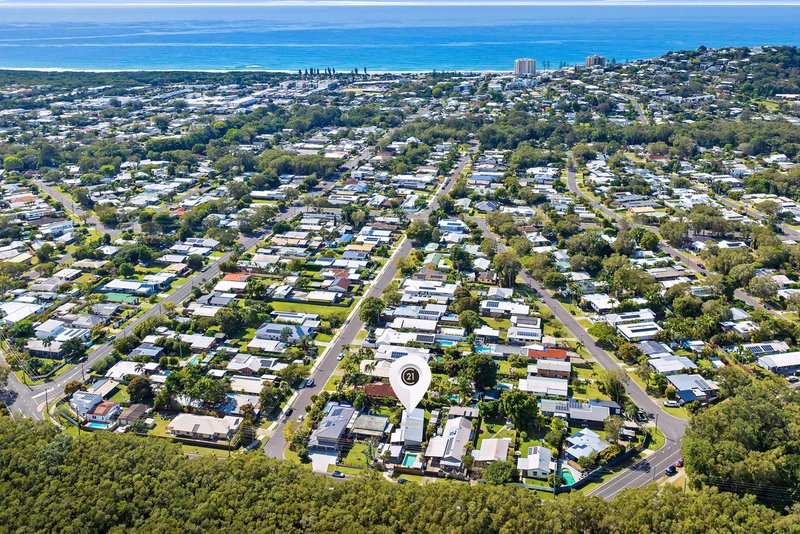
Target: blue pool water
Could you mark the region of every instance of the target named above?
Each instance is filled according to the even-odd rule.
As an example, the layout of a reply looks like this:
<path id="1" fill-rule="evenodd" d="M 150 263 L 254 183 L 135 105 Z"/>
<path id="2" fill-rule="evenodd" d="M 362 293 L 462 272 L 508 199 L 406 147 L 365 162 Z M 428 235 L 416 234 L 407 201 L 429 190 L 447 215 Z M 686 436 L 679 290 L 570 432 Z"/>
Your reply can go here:
<path id="1" fill-rule="evenodd" d="M 109 428 L 110 424 L 106 423 L 94 422 L 90 422 L 85 425 L 89 428 L 105 430 Z"/>
<path id="2" fill-rule="evenodd" d="M 438 342 L 440 346 L 445 347 L 452 347 L 456 345 L 456 342 L 448 340 L 444 340 Z"/>
<path id="3" fill-rule="evenodd" d="M 569 469 L 563 468 L 561 472 L 561 474 L 565 480 L 566 481 L 566 485 L 572 485 L 575 483 L 575 479 L 572 473 Z"/>
<path id="4" fill-rule="evenodd" d="M 488 353 L 492 351 L 492 348 L 490 347 L 483 346 L 479 346 L 474 350 L 478 353 Z"/>

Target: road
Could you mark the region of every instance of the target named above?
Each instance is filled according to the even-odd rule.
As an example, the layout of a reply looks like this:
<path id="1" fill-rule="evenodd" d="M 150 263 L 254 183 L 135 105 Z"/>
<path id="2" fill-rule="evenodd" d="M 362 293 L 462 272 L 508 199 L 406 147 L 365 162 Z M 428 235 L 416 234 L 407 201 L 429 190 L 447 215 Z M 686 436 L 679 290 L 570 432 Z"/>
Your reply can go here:
<path id="1" fill-rule="evenodd" d="M 122 231 L 118 229 L 106 227 L 92 214 L 84 210 L 76 203 L 51 186 L 46 184 L 40 180 L 34 180 L 34 183 L 43 191 L 52 198 L 58 201 L 64 208 L 69 210 L 76 216 L 86 221 L 87 224 L 94 226 L 96 230 L 102 234 L 106 233 L 114 237 L 122 233 Z"/>
<path id="2" fill-rule="evenodd" d="M 743 213 L 757 221 L 766 219 L 767 215 L 758 211 L 738 204 L 727 198 L 715 196 L 714 199 L 736 212 Z M 778 226 L 785 235 L 794 240 L 800 241 L 800 231 L 798 231 L 785 224 L 779 224 Z"/>
<path id="3" fill-rule="evenodd" d="M 666 462 L 675 462 L 680 456 L 680 442 L 683 436 L 687 422 L 664 412 L 659 404 L 655 401 L 635 382 L 629 381 L 625 389 L 632 401 L 642 410 L 656 415 L 657 427 L 664 435 L 670 447 L 663 447 L 648 457 L 651 467 L 646 471 L 652 479 L 663 476 L 663 469 L 659 470 L 655 468 Z M 554 315 L 585 348 L 602 368 L 610 370 L 620 369 L 621 365 L 606 351 L 600 347 L 597 343 L 576 320 L 574 316 L 537 281 L 524 269 L 520 274 L 522 281 L 536 292 L 547 307 Z M 482 218 L 473 218 L 485 235 L 498 241 L 498 251 L 505 252 L 507 248 L 498 236 L 494 234 Z M 610 498 L 625 485 L 606 489 L 604 484 L 596 490 L 598 496 Z"/>
<path id="4" fill-rule="evenodd" d="M 264 447 L 265 454 L 271 457 L 282 458 L 287 444 L 283 431 L 288 422 L 297 420 L 306 413 L 306 408 L 312 404 L 311 397 L 320 393 L 338 366 L 337 356 L 348 345 L 352 345 L 358 335 L 364 328 L 364 324 L 358 316 L 359 302 L 339 332 L 320 356 L 315 369 L 309 374 L 315 383 L 314 387 L 301 389 L 285 408 L 292 408 L 293 412 L 289 418 L 280 417 L 272 435 Z M 396 259 L 410 255 L 412 248 L 411 242 L 404 237 L 382 270 L 373 281 L 362 299 L 371 296 L 380 297 L 383 291 L 397 275 Z M 445 180 L 426 209 L 412 215 L 410 219 L 425 219 L 436 206 L 438 198 L 452 189 L 457 178 L 469 162 L 472 151 L 463 155 L 459 163 Z M 473 151 L 477 148 L 473 145 Z"/>
<path id="5" fill-rule="evenodd" d="M 595 209 L 618 223 L 628 225 L 632 224 L 624 216 L 610 209 L 600 202 L 588 196 L 578 187 L 575 167 L 568 167 L 567 172 L 567 181 L 569 190 L 574 194 L 585 200 Z M 687 254 L 673 247 L 662 241 L 659 245 L 660 250 L 686 265 L 692 271 L 703 276 L 707 276 L 711 273 Z M 782 318 L 781 314 L 774 310 L 766 308 L 761 302 L 741 289 L 734 290 L 734 296 L 751 307 L 761 309 L 778 318 Z M 658 235 L 658 228 L 644 225 L 642 227 Z"/>

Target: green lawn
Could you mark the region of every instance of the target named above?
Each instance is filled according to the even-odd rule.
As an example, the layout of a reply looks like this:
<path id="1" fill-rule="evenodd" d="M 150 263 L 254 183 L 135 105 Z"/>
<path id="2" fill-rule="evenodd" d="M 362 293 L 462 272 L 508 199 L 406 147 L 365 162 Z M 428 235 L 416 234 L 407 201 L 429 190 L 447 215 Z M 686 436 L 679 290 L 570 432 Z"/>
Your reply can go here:
<path id="1" fill-rule="evenodd" d="M 315 341 L 319 342 L 323 342 L 325 343 L 329 342 L 333 339 L 333 335 L 329 334 L 317 333 L 315 337 Z"/>
<path id="2" fill-rule="evenodd" d="M 230 455 L 229 451 L 225 450 L 207 447 L 202 447 L 193 445 L 181 444 L 182 451 L 186 454 L 188 454 L 221 458 L 226 458 Z"/>
<path id="3" fill-rule="evenodd" d="M 337 466 L 332 464 L 328 466 L 327 472 L 340 471 L 346 475 L 353 476 L 359 476 L 364 474 L 366 470 L 359 468 L 355 468 L 343 466 Z"/>
<path id="4" fill-rule="evenodd" d="M 664 445 L 665 441 L 665 437 L 661 431 L 656 428 L 651 428 L 651 439 L 649 443 L 647 448 L 651 450 L 656 450 L 660 448 Z"/>
<path id="5" fill-rule="evenodd" d="M 339 382 L 341 381 L 341 376 L 332 375 L 326 383 L 323 388 L 324 391 L 335 391 Z"/>
<path id="6" fill-rule="evenodd" d="M 112 401 L 120 403 L 128 402 L 130 399 L 126 386 L 119 384 L 114 390 L 114 392 L 110 399 Z"/>
<path id="7" fill-rule="evenodd" d="M 348 451 L 347 455 L 342 459 L 342 463 L 352 466 L 367 467 L 367 465 L 364 453 L 367 449 L 366 444 L 355 443 L 352 448 Z"/>
<path id="8" fill-rule="evenodd" d="M 503 438 L 508 437 L 513 439 L 515 436 L 515 431 L 507 428 L 505 428 L 505 420 L 495 420 L 485 419 L 481 427 L 481 431 L 478 438 L 477 448 L 479 448 L 483 439 L 498 438 Z"/>
<path id="9" fill-rule="evenodd" d="M 333 306 L 318 304 L 314 304 L 294 302 L 275 301 L 270 303 L 274 310 L 279 311 L 289 311 L 322 315 L 328 316 L 331 315 L 337 315 L 344 319 L 348 316 L 352 308 L 352 303 L 350 307 Z"/>

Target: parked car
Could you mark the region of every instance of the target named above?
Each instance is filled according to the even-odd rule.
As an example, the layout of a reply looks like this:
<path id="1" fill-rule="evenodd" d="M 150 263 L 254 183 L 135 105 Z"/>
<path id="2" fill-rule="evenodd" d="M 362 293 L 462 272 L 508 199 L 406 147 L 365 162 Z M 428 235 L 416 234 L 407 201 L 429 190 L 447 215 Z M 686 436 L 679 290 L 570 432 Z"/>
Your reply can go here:
<path id="1" fill-rule="evenodd" d="M 684 465 L 684 460 L 685 459 L 681 458 L 673 465 L 678 468 L 682 468 Z"/>
<path id="2" fill-rule="evenodd" d="M 798 377 L 795 375 L 789 375 L 787 378 L 787 379 L 790 383 L 794 383 L 798 381 Z"/>
<path id="3" fill-rule="evenodd" d="M 399 478 L 397 482 L 399 484 L 406 484 L 410 482 L 408 479 L 400 478 Z"/>
<path id="4" fill-rule="evenodd" d="M 337 360 L 341 361 L 344 357 L 344 352 L 342 351 L 338 354 L 337 359 Z"/>
<path id="5" fill-rule="evenodd" d="M 304 384 L 304 387 L 309 388 L 314 387 L 315 383 L 316 382 L 312 379 L 307 379 Z"/>
<path id="6" fill-rule="evenodd" d="M 672 465 L 665 469 L 665 473 L 667 476 L 671 476 L 677 473 L 677 468 L 673 465 Z"/>
<path id="7" fill-rule="evenodd" d="M 285 410 L 285 418 L 287 419 L 291 416 L 293 412 L 293 408 L 290 407 Z"/>
<path id="8" fill-rule="evenodd" d="M 638 411 L 636 416 L 638 421 L 642 422 L 646 422 L 649 420 L 648 415 L 646 412 L 639 410 L 641 411 Z"/>
<path id="9" fill-rule="evenodd" d="M 679 407 L 679 403 L 677 401 L 673 400 L 665 400 L 662 404 L 666 407 L 671 407 L 675 408 Z"/>
<path id="10" fill-rule="evenodd" d="M 331 474 L 333 478 L 345 478 L 346 476 L 344 473 L 338 470 L 334 470 Z"/>

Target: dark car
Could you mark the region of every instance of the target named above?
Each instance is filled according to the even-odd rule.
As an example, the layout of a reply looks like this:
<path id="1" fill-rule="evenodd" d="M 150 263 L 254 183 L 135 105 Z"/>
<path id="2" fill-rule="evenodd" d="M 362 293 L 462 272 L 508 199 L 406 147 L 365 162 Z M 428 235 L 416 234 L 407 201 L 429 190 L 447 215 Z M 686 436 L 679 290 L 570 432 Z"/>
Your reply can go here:
<path id="1" fill-rule="evenodd" d="M 677 473 L 677 468 L 673 465 L 672 465 L 665 469 L 665 473 L 667 476 L 671 476 Z"/>
<path id="2" fill-rule="evenodd" d="M 342 472 L 338 470 L 334 470 L 331 474 L 332 477 L 337 478 L 345 478 L 346 475 Z"/>
<path id="3" fill-rule="evenodd" d="M 399 478 L 397 482 L 399 484 L 406 484 L 410 482 L 408 479 Z"/>
<path id="4" fill-rule="evenodd" d="M 681 458 L 673 465 L 678 468 L 682 468 L 684 465 L 684 460 L 685 459 Z"/>

